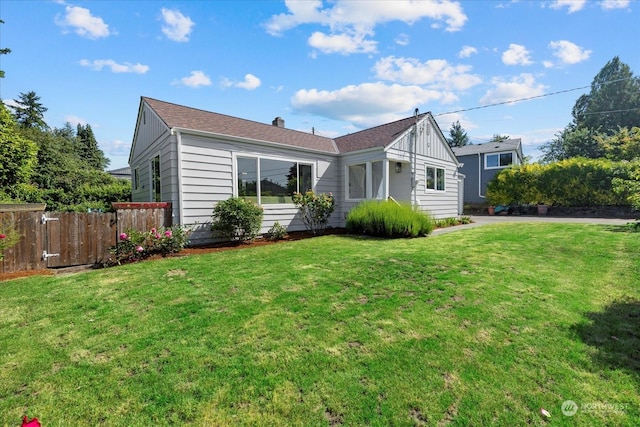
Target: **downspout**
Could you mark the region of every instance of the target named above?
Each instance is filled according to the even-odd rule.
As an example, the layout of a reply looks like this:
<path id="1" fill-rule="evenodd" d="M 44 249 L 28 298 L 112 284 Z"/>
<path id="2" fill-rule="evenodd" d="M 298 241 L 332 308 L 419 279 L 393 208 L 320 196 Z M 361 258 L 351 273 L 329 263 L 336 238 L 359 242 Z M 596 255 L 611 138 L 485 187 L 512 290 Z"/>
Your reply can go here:
<path id="1" fill-rule="evenodd" d="M 481 153 L 478 153 L 478 185 L 479 197 L 481 198 L 485 198 L 485 197 L 482 193 L 482 176 Z"/>
<path id="2" fill-rule="evenodd" d="M 176 138 L 177 144 L 177 169 L 178 203 L 179 204 L 178 215 L 179 225 L 184 226 L 183 200 L 182 174 L 182 161 L 181 146 L 182 144 L 181 139 L 181 135 L 180 131 L 175 131 Z"/>
<path id="3" fill-rule="evenodd" d="M 418 127 L 418 118 L 419 110 L 417 107 L 414 111 L 414 117 L 415 121 L 414 126 L 413 151 L 413 153 L 410 153 L 411 161 L 411 188 L 413 200 L 413 206 L 418 206 L 417 197 L 417 188 L 416 175 L 417 149 Z"/>

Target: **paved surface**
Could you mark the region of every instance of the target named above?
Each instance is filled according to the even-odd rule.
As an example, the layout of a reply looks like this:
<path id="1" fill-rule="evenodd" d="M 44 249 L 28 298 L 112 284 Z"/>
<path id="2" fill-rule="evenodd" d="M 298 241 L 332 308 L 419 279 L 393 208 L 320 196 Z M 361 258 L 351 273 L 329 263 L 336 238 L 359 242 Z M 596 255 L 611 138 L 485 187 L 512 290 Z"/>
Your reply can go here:
<path id="1" fill-rule="evenodd" d="M 469 216 L 474 223 L 434 230 L 432 235 L 436 235 L 485 225 L 498 223 L 537 222 L 560 223 L 582 223 L 591 224 L 614 225 L 623 225 L 633 221 L 632 219 L 618 218 L 584 218 L 564 217 L 542 216 L 529 216 L 509 215 L 505 216 L 499 215 L 493 216 Z"/>

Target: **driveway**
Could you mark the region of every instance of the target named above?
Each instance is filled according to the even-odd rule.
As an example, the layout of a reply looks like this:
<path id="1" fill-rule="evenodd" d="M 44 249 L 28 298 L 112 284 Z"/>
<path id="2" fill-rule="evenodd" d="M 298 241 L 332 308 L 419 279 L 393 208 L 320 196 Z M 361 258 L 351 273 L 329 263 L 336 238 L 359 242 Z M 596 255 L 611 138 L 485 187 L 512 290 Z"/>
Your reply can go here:
<path id="1" fill-rule="evenodd" d="M 624 225 L 633 221 L 632 219 L 618 218 L 602 218 L 580 217 L 582 218 L 568 217 L 538 216 L 525 216 L 513 215 L 501 216 L 503 215 L 487 216 L 472 216 L 468 217 L 474 222 L 468 224 L 434 230 L 431 235 L 436 235 L 491 224 L 501 223 L 526 222 L 570 223 L 602 224 L 603 225 Z"/>

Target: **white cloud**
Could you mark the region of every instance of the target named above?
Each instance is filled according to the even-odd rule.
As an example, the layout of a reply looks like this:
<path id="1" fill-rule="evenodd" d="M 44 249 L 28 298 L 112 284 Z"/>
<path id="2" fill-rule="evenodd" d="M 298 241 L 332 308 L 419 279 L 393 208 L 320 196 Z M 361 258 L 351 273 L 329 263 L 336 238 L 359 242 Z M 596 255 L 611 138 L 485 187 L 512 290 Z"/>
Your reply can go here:
<path id="1" fill-rule="evenodd" d="M 261 80 L 257 77 L 252 74 L 246 74 L 245 76 L 245 80 L 236 84 L 237 87 L 243 88 L 249 90 L 253 90 L 261 86 Z"/>
<path id="2" fill-rule="evenodd" d="M 554 0 L 550 6 L 553 9 L 560 9 L 564 7 L 568 7 L 568 13 L 571 13 L 579 11 L 583 8 L 586 3 L 586 0 Z"/>
<path id="3" fill-rule="evenodd" d="M 92 15 L 89 9 L 77 6 L 66 6 L 65 10 L 66 14 L 61 18 L 58 14 L 55 19 L 56 24 L 63 27 L 72 27 L 74 32 L 79 35 L 91 39 L 96 39 L 108 36 L 113 33 L 109 30 L 109 26 L 99 17 L 96 17 Z"/>
<path id="4" fill-rule="evenodd" d="M 406 46 L 409 44 L 410 40 L 409 35 L 402 33 L 403 34 L 399 34 L 394 40 L 395 43 L 401 46 Z"/>
<path id="5" fill-rule="evenodd" d="M 513 43 L 509 45 L 509 49 L 503 52 L 502 56 L 502 60 L 505 65 L 524 65 L 522 66 L 530 65 L 533 63 L 530 58 L 530 51 L 525 48 L 524 46 Z"/>
<path id="6" fill-rule="evenodd" d="M 111 59 L 95 60 L 91 61 L 86 59 L 83 59 L 79 62 L 82 67 L 88 67 L 94 70 L 99 71 L 106 67 L 110 68 L 113 73 L 129 73 L 144 74 L 149 71 L 149 66 L 140 64 L 140 63 L 135 64 L 127 63 L 118 63 Z"/>
<path id="7" fill-rule="evenodd" d="M 185 16 L 179 11 L 162 8 L 161 12 L 164 24 L 162 27 L 162 31 L 170 40 L 178 42 L 188 42 L 190 34 L 195 24 L 189 17 Z"/>
<path id="8" fill-rule="evenodd" d="M 600 3 L 602 10 L 621 9 L 626 8 L 630 4 L 630 0 L 604 0 Z"/>
<path id="9" fill-rule="evenodd" d="M 462 47 L 462 48 L 458 54 L 459 58 L 467 58 L 471 56 L 473 54 L 477 54 L 478 50 L 474 47 L 466 45 Z"/>
<path id="10" fill-rule="evenodd" d="M 64 121 L 65 123 L 69 123 L 74 126 L 80 125 L 84 125 L 88 123 L 87 120 L 84 119 L 80 117 L 73 115 L 69 115 L 65 116 Z"/>
<path id="11" fill-rule="evenodd" d="M 532 97 L 543 95 L 546 89 L 545 85 L 536 83 L 533 75 L 528 73 L 523 73 L 518 76 L 513 77 L 509 80 L 505 80 L 501 78 L 495 78 L 492 80 L 493 88 L 489 89 L 484 96 L 480 99 L 480 103 L 484 105 L 505 102 L 509 102 Z"/>
<path id="12" fill-rule="evenodd" d="M 425 62 L 421 62 L 414 58 L 398 58 L 394 56 L 388 56 L 377 61 L 374 67 L 377 77 L 386 80 L 405 84 L 426 85 L 431 85 L 432 88 L 442 90 L 465 90 L 476 85 L 481 83 L 481 78 L 476 75 L 470 73 L 472 67 L 467 65 L 452 65 L 443 59 L 429 60 Z"/>
<path id="13" fill-rule="evenodd" d="M 179 81 L 175 81 L 171 84 L 176 85 L 182 85 L 195 88 L 202 86 L 207 86 L 211 85 L 211 80 L 204 72 L 195 70 L 191 72 L 190 76 L 181 78 Z"/>
<path id="14" fill-rule="evenodd" d="M 361 127 L 367 127 L 372 126 L 406 117 L 411 114 L 416 107 L 434 101 L 442 101 L 456 96 L 449 93 L 427 89 L 414 85 L 405 86 L 396 84 L 388 85 L 381 82 L 356 85 L 351 85 L 332 91 L 309 89 L 298 90 L 291 99 L 291 104 L 295 110 L 318 115 L 338 120 L 349 121 Z"/>
<path id="15" fill-rule="evenodd" d="M 567 40 L 560 40 L 556 41 L 549 42 L 549 48 L 553 50 L 553 55 L 558 58 L 564 64 L 575 64 L 583 61 L 589 58 L 589 57 L 592 52 L 591 50 L 587 50 Z"/>
<path id="16" fill-rule="evenodd" d="M 301 25 L 310 24 L 322 25 L 329 28 L 329 34 L 314 32 L 308 40 L 310 45 L 325 53 L 375 53 L 377 42 L 366 38 L 373 36 L 375 27 L 380 24 L 395 21 L 400 21 L 410 25 L 423 19 L 430 19 L 439 23 L 444 23 L 448 32 L 461 30 L 468 18 L 464 13 L 460 3 L 448 0 L 428 1 L 397 0 L 392 2 L 388 1 L 360 1 L 338 0 L 328 3 L 329 7 L 323 8 L 324 4 L 321 0 L 303 1 L 285 0 L 288 12 L 272 16 L 264 25 L 267 33 L 276 36 L 282 35 L 286 31 Z M 402 45 L 404 38 L 398 38 L 397 42 Z"/>
<path id="17" fill-rule="evenodd" d="M 131 142 L 127 142 L 120 140 L 116 139 L 104 143 L 100 143 L 101 148 L 106 155 L 110 156 L 128 156 L 131 148 Z"/>
<path id="18" fill-rule="evenodd" d="M 346 33 L 329 35 L 319 32 L 314 32 L 308 40 L 310 46 L 324 53 L 338 53 L 342 54 L 363 53 L 375 53 L 377 49 L 377 42 L 365 39 L 366 34 L 355 34 L 351 35 Z"/>

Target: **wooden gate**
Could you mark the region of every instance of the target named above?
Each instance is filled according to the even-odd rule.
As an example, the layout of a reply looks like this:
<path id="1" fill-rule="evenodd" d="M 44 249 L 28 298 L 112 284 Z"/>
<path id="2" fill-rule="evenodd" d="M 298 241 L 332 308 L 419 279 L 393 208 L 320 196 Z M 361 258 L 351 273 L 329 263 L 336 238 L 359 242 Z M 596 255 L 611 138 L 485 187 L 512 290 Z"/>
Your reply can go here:
<path id="1" fill-rule="evenodd" d="M 45 224 L 46 234 L 46 249 L 41 253 L 47 268 L 105 263 L 109 257 L 109 248 L 116 244 L 116 213 L 80 213 L 68 212 L 64 213 L 48 212 L 41 215 L 41 222 Z"/>

